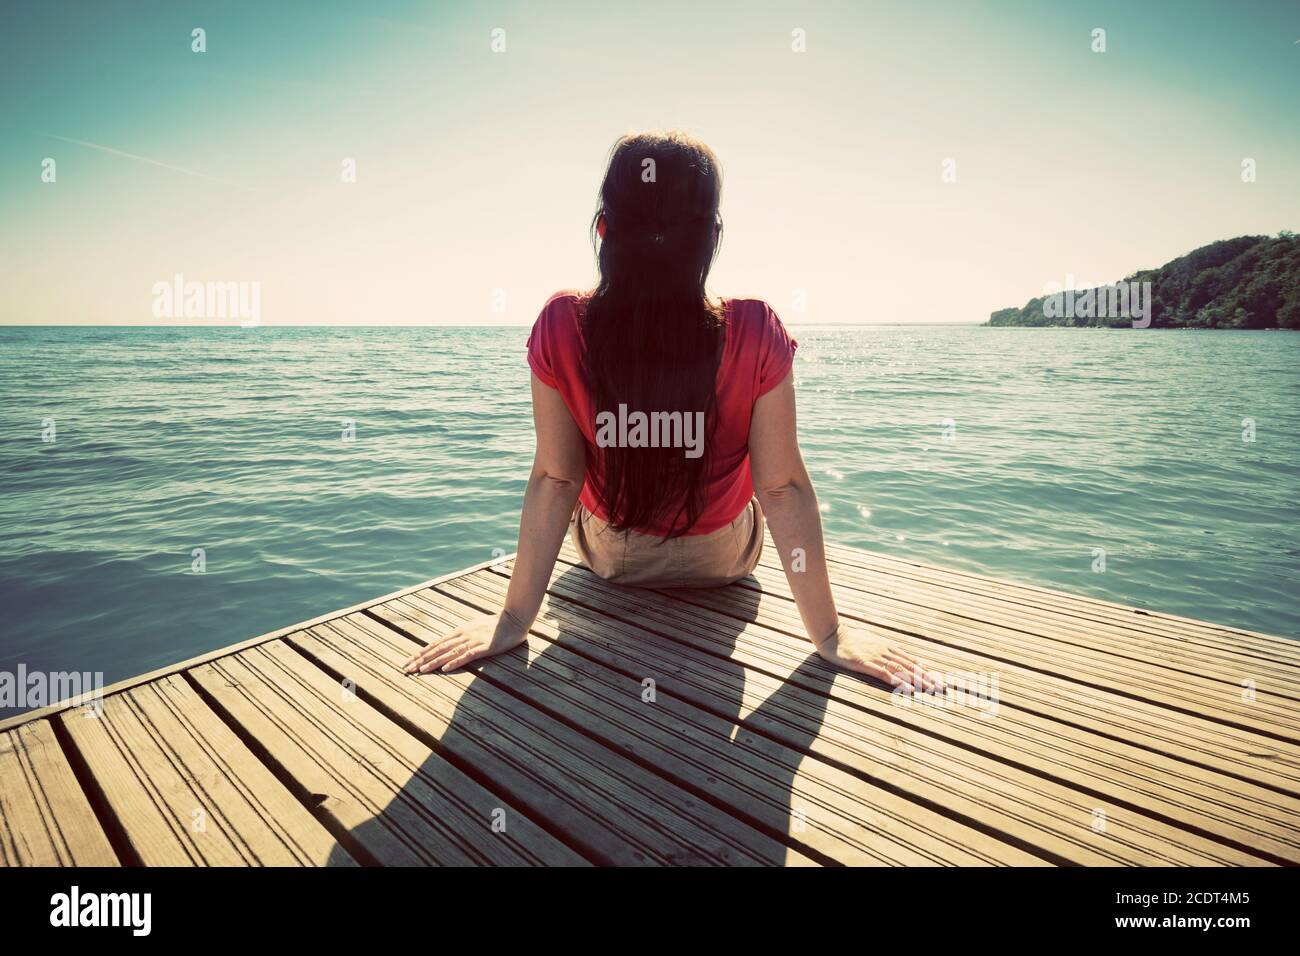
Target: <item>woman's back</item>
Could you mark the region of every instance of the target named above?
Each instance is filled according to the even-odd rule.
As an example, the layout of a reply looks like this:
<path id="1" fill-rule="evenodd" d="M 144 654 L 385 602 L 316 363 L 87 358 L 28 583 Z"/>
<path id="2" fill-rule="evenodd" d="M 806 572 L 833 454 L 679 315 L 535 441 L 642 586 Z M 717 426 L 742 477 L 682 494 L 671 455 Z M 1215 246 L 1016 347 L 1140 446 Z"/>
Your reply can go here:
<path id="1" fill-rule="evenodd" d="M 751 575 L 761 560 L 765 529 L 769 529 L 802 621 L 816 652 L 834 665 L 870 675 L 893 686 L 934 691 L 942 683 L 888 637 L 839 621 L 828 573 L 818 503 L 797 443 L 795 390 L 791 368 L 796 345 L 766 302 L 752 299 L 711 300 L 705 284 L 722 235 L 720 169 L 711 149 L 686 134 L 670 133 L 621 136 L 611 154 L 592 228 L 600 279 L 591 293 L 561 292 L 548 299 L 527 340 L 536 452 L 524 494 L 517 551 L 503 608 L 457 627 L 407 661 L 408 671 L 448 670 L 514 647 L 525 641 L 552 580 L 566 530 L 587 570 L 606 580 L 655 588 L 725 586 Z"/>
<path id="2" fill-rule="evenodd" d="M 528 342 L 528 362 L 540 381 L 557 390 L 586 441 L 588 461 L 597 461 L 598 447 L 606 444 L 611 435 L 628 446 L 656 440 L 671 422 L 674 428 L 678 423 L 667 416 L 680 415 L 683 457 L 699 451 L 687 446 L 686 439 L 709 441 L 706 460 L 710 463 L 701 492 L 702 510 L 686 534 L 709 534 L 732 521 L 749 503 L 753 494 L 747 441 L 755 401 L 782 381 L 790 371 L 797 342 L 790 337 L 772 308 L 758 299 L 723 299 L 723 345 L 716 378 L 716 425 L 710 437 L 690 425 L 697 415 L 703 419 L 703 409 L 595 408 L 584 364 L 583 317 L 588 294 L 569 290 L 552 295 L 541 311 Z M 588 474 L 580 499 L 586 508 L 603 520 L 611 520 L 604 506 L 599 474 Z M 646 534 L 667 535 L 671 529 L 663 520 L 633 529 Z M 644 414 L 646 427 L 638 432 L 637 412 Z M 638 355 L 627 355 L 626 362 L 639 361 Z"/>

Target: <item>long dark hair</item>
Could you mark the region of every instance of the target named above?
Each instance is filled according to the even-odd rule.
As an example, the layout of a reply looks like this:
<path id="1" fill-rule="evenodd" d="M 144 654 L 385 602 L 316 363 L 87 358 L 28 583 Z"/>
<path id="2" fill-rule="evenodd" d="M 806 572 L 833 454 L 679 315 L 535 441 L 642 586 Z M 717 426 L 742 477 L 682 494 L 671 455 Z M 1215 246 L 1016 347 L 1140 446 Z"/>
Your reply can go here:
<path id="1" fill-rule="evenodd" d="M 665 538 L 683 535 L 696 523 L 704 505 L 704 482 L 710 472 L 711 446 L 717 418 L 716 379 L 725 331 L 722 305 L 711 303 L 704 288 L 720 238 L 721 173 L 716 157 L 706 145 L 681 132 L 624 135 L 613 147 L 591 229 L 599 266 L 599 283 L 587 302 L 583 318 L 584 366 L 595 412 L 616 412 L 622 402 L 630 411 L 704 413 L 703 455 L 687 458 L 681 448 L 597 447 L 596 461 L 587 463 L 610 524 L 617 531 L 639 530 L 655 525 L 669 528 Z M 598 225 L 603 222 L 603 239 L 598 241 Z"/>

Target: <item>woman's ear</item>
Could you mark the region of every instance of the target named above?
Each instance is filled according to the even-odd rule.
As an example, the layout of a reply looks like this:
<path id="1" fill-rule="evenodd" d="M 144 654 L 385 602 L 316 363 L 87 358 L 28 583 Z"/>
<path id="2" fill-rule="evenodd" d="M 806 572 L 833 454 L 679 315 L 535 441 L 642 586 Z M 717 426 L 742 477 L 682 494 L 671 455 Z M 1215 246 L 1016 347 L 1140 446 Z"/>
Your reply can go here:
<path id="1" fill-rule="evenodd" d="M 598 216 L 596 224 L 596 230 L 599 238 L 603 240 L 605 235 L 606 227 L 605 216 L 602 214 Z"/>

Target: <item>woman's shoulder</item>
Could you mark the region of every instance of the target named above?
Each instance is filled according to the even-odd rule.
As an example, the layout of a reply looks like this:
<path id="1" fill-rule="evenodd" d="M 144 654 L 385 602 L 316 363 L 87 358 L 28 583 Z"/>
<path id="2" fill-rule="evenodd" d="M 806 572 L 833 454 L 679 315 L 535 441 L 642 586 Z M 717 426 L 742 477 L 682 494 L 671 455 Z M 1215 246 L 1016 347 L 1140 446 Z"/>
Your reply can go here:
<path id="1" fill-rule="evenodd" d="M 563 289 L 552 294 L 545 302 L 534 324 L 534 330 L 544 330 L 551 335 L 567 337 L 579 332 L 581 324 L 581 317 L 591 293 L 576 289 Z"/>
<path id="2" fill-rule="evenodd" d="M 731 327 L 728 336 L 733 361 L 742 366 L 752 366 L 756 371 L 758 389 L 756 394 L 760 395 L 779 382 L 790 369 L 798 343 L 788 333 L 776 312 L 765 299 L 744 297 L 724 299 Z"/>
<path id="3" fill-rule="evenodd" d="M 544 315 L 548 313 L 568 311 L 578 312 L 590 297 L 591 292 L 573 288 L 556 291 L 544 303 L 542 311 Z"/>
<path id="4" fill-rule="evenodd" d="M 728 313 L 742 320 L 765 322 L 776 315 L 775 311 L 767 301 L 761 298 L 744 296 L 722 298 L 722 301 L 727 309 Z"/>
<path id="5" fill-rule="evenodd" d="M 753 297 L 730 297 L 722 299 L 729 322 L 733 325 L 733 332 L 746 337 L 761 338 L 769 336 L 778 330 L 784 331 L 781 321 L 773 307 L 764 299 Z"/>
<path id="6" fill-rule="evenodd" d="M 588 294 L 576 289 L 565 289 L 551 295 L 544 304 L 533 326 L 526 343 L 528 362 L 544 384 L 557 389 L 566 369 L 572 370 L 581 346 L 581 311 Z"/>

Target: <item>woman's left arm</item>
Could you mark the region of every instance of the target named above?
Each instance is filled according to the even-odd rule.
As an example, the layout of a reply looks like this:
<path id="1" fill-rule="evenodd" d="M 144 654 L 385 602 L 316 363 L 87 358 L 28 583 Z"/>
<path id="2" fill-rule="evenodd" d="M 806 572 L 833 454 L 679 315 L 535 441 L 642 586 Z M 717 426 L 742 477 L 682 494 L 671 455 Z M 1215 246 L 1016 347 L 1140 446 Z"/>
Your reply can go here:
<path id="1" fill-rule="evenodd" d="M 539 609 L 585 478 L 585 440 L 558 392 L 541 382 L 534 373 L 531 384 L 536 446 L 534 463 L 524 495 L 516 557 L 502 612 L 481 615 L 434 641 L 406 662 L 405 671 L 425 673 L 438 669 L 449 671 L 472 661 L 506 651 L 524 641 Z"/>

